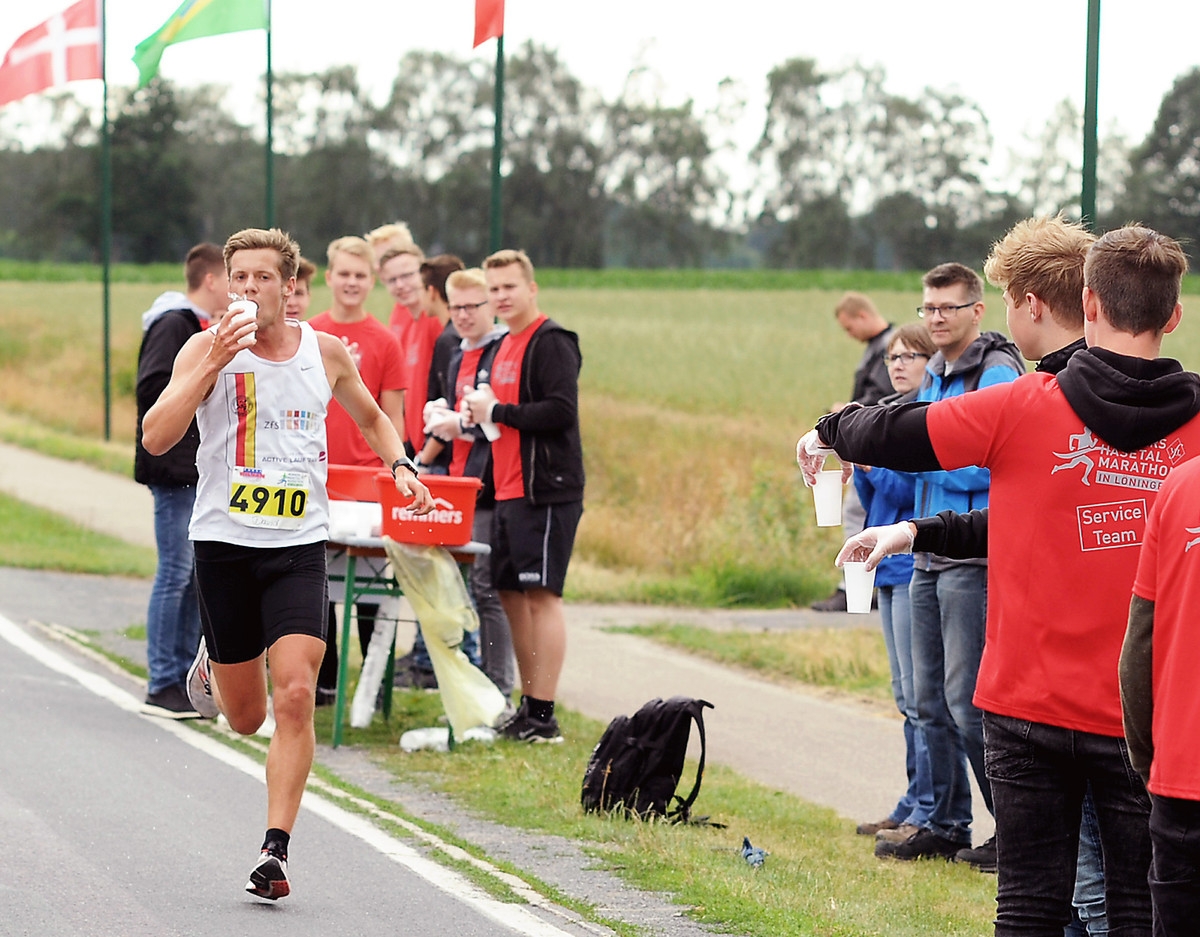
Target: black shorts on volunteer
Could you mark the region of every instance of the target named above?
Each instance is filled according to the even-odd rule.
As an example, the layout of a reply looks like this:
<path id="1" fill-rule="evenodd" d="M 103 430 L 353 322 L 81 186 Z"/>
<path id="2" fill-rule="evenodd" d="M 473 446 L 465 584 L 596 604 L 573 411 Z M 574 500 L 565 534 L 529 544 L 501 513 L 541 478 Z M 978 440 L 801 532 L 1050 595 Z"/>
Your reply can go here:
<path id="1" fill-rule="evenodd" d="M 327 626 L 327 592 L 326 549 L 324 541 L 287 547 L 248 547 L 213 541 L 197 541 L 194 545 L 197 590 L 202 624 L 209 656 L 217 663 L 234 664 L 253 660 L 284 635 L 308 634 L 324 642 Z"/>
<path id="2" fill-rule="evenodd" d="M 509 591 L 523 591 L 534 588 L 544 588 L 561 597 L 578 524 L 583 512 L 582 501 L 533 506 L 521 498 L 495 502 L 492 528 L 491 557 L 494 589 Z"/>

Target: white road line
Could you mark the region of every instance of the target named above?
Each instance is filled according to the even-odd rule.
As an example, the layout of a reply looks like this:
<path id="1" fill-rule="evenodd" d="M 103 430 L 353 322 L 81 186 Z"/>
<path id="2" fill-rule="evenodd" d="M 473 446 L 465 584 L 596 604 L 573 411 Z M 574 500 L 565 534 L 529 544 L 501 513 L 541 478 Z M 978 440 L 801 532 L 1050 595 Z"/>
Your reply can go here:
<path id="1" fill-rule="evenodd" d="M 571 933 L 541 919 L 526 907 L 497 900 L 453 870 L 448 869 L 425 857 L 410 846 L 389 835 L 361 816 L 350 812 L 311 790 L 306 792 L 302 806 L 377 850 L 388 858 L 492 920 L 528 937 L 572 937 Z M 50 669 L 75 681 L 94 694 L 128 712 L 139 713 L 141 703 L 132 695 L 106 679 L 77 665 L 34 638 L 0 613 L 0 637 Z M 156 726 L 173 734 L 183 742 L 225 764 L 265 783 L 263 765 L 204 734 L 166 720 L 155 719 Z M 601 930 L 585 922 L 577 922 L 590 931 Z"/>

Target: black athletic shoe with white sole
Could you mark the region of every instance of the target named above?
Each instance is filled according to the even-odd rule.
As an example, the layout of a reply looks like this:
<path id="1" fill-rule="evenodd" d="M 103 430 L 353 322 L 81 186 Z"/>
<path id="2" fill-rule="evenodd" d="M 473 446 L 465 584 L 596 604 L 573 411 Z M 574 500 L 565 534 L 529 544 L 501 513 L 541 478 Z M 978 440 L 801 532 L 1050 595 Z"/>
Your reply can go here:
<path id="1" fill-rule="evenodd" d="M 534 743 L 560 743 L 564 741 L 556 718 L 552 716 L 545 721 L 534 718 L 527 709 L 520 709 L 514 717 L 499 730 L 501 737 L 515 741 Z"/>
<path id="2" fill-rule="evenodd" d="M 257 864 L 251 871 L 245 890 L 249 893 L 264 899 L 275 900 L 286 896 L 291 892 L 287 876 L 287 866 L 286 857 L 280 857 L 269 851 L 264 849 Z"/>

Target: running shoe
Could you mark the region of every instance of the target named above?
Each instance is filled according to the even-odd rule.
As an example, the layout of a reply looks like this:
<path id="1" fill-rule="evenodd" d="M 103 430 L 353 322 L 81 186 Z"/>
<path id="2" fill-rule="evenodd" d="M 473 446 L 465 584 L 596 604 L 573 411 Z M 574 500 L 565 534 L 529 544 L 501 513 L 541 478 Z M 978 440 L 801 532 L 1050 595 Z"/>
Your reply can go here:
<path id="1" fill-rule="evenodd" d="M 264 899 L 275 900 L 286 896 L 291 892 L 287 876 L 287 866 L 286 857 L 280 857 L 266 849 L 261 852 L 259 861 L 251 871 L 245 889 L 249 893 Z"/>
<path id="2" fill-rule="evenodd" d="M 155 693 L 148 694 L 140 710 L 144 714 L 162 718 L 177 719 L 194 719 L 200 716 L 190 702 L 182 684 L 176 684 L 165 688 Z"/>
<path id="3" fill-rule="evenodd" d="M 203 718 L 214 719 L 219 713 L 212 691 L 209 658 L 204 637 L 202 635 L 196 656 L 188 671 L 187 680 L 187 695 L 195 711 Z"/>
<path id="4" fill-rule="evenodd" d="M 564 741 L 557 720 L 553 715 L 546 721 L 536 719 L 526 710 L 519 710 L 515 717 L 498 730 L 501 737 L 514 741 L 544 744 L 558 744 Z"/>

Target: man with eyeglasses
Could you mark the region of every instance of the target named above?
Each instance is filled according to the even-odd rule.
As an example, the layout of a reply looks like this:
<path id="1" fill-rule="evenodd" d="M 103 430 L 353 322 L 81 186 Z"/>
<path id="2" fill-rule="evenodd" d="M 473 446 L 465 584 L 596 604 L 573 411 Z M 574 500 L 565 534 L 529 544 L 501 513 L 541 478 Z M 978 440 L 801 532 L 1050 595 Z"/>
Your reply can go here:
<path id="1" fill-rule="evenodd" d="M 854 373 L 853 385 L 850 402 L 872 406 L 893 391 L 883 354 L 895 329 L 879 312 L 871 300 L 863 294 L 849 291 L 842 296 L 835 308 L 835 317 L 840 327 L 854 340 L 864 343 L 866 347 Z M 843 533 L 848 538 L 862 530 L 865 522 L 865 513 L 854 486 L 848 484 L 843 491 L 842 519 Z M 830 596 L 812 603 L 811 609 L 822 612 L 846 612 L 847 606 L 844 579 Z M 834 402 L 830 407 L 830 412 L 838 412 L 848 405 L 844 402 Z"/>
<path id="2" fill-rule="evenodd" d="M 900 841 L 877 841 L 876 856 L 908 860 L 933 856 L 952 858 L 971 845 L 972 804 L 967 763 L 971 767 L 989 811 L 993 808 L 990 786 L 984 771 L 982 716 L 972 700 L 984 642 L 987 595 L 987 559 L 952 559 L 931 553 L 916 553 L 913 578 L 910 586 L 914 680 L 919 725 L 927 738 L 934 792 L 934 806 L 928 825 Z M 960 263 L 947 263 L 930 270 L 923 279 L 923 303 L 917 310 L 928 326 L 937 351 L 931 360 L 917 401 L 934 402 L 1012 381 L 1025 371 L 1018 349 L 1000 333 L 979 331 L 985 308 L 982 300 L 983 282 L 977 273 Z M 971 465 L 951 471 L 926 471 L 917 474 L 914 516 L 927 516 L 946 510 L 964 512 L 987 506 L 990 480 L 988 470 Z M 996 864 L 991 856 L 977 855 L 978 864 Z M 979 848 L 994 854 L 994 841 Z"/>

